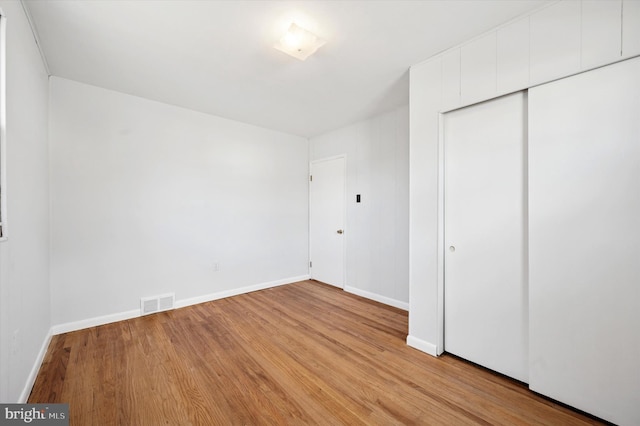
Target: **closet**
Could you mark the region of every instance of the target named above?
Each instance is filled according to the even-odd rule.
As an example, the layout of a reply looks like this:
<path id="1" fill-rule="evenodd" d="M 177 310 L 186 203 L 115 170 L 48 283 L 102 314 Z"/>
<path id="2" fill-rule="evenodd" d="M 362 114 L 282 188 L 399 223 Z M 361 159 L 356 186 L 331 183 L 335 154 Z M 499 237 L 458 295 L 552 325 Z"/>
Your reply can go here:
<path id="1" fill-rule="evenodd" d="M 526 100 L 525 92 L 519 92 L 444 114 L 445 206 L 445 347 L 447 351 L 522 381 L 527 381 L 528 371 L 527 323 L 526 230 L 525 122 Z"/>
<path id="2" fill-rule="evenodd" d="M 628 425 L 640 423 L 640 60 L 635 58 L 544 84 L 517 93 L 443 114 L 444 164 L 444 350 L 526 382 L 532 390 L 617 424 Z"/>
<path id="3" fill-rule="evenodd" d="M 529 89 L 529 141 L 530 381 L 531 389 L 618 424 L 640 425 L 640 58 L 636 58 Z"/>

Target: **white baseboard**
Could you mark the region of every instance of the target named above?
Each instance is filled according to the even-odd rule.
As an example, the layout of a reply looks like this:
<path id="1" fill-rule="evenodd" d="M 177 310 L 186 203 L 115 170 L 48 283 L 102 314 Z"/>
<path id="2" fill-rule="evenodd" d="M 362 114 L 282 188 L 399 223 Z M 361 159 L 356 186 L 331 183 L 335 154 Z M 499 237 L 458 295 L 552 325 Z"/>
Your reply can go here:
<path id="1" fill-rule="evenodd" d="M 180 308 L 225 298 L 248 293 L 265 289 L 293 283 L 310 279 L 310 275 L 304 275 L 280 280 L 273 281 L 245 287 L 223 291 L 176 301 L 175 308 Z"/>
<path id="2" fill-rule="evenodd" d="M 278 286 L 306 280 L 310 278 L 309 274 L 285 279 L 258 284 L 214 293 L 176 301 L 174 305 L 176 309 L 196 304 L 252 292 Z M 91 327 L 103 325 L 119 321 L 135 318 L 140 316 L 140 310 L 136 309 L 128 311 L 91 318 L 83 320 L 54 325 L 51 330 L 53 335 L 79 330 Z"/>
<path id="3" fill-rule="evenodd" d="M 45 337 L 45 338 L 27 379 L 24 387 L 19 397 L 18 403 L 26 403 L 30 394 L 45 356 L 53 335 L 51 328 Z"/>
<path id="4" fill-rule="evenodd" d="M 366 298 L 394 307 L 407 311 L 409 310 L 409 303 L 400 301 L 363 290 L 353 287 L 349 286 L 345 286 L 344 291 Z"/>
<path id="5" fill-rule="evenodd" d="M 422 340 L 408 334 L 406 341 L 407 345 L 426 353 L 435 357 L 439 356 L 438 355 L 438 350 L 437 346 L 429 342 Z"/>
<path id="6" fill-rule="evenodd" d="M 134 318 L 140 316 L 140 309 L 136 309 L 129 311 L 106 315 L 83 320 L 54 325 L 52 328 L 53 335 L 56 335 L 102 325 Z"/>

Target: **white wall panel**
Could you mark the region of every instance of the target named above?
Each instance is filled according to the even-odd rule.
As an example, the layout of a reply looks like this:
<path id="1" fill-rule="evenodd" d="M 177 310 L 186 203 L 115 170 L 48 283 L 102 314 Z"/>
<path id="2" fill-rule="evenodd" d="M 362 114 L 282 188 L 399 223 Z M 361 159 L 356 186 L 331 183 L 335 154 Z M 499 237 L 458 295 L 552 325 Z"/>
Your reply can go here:
<path id="1" fill-rule="evenodd" d="M 637 55 L 640 55 L 640 1 L 636 0 L 623 0 L 622 6 L 623 10 L 622 37 L 622 52 L 624 57 L 629 57 Z"/>
<path id="2" fill-rule="evenodd" d="M 530 76 L 532 85 L 568 75 L 579 71 L 580 65 L 581 25 L 580 4 L 579 0 L 564 0 L 540 11 L 530 16 L 530 59 L 531 63 Z"/>
<path id="3" fill-rule="evenodd" d="M 54 325 L 134 310 L 139 307 L 139 298 L 175 291 L 177 301 L 308 275 L 308 143 L 306 139 L 54 77 L 51 81 L 51 118 L 50 122 L 52 260 L 51 281 Z"/>
<path id="4" fill-rule="evenodd" d="M 496 92 L 496 33 L 492 32 L 463 46 L 460 51 L 461 69 L 461 86 L 460 90 L 461 94 L 461 100 L 463 104 L 468 104 L 495 96 Z"/>
<path id="5" fill-rule="evenodd" d="M 438 217 L 439 149 L 438 145 L 439 129 L 439 111 L 441 104 L 441 77 L 442 73 L 441 56 L 412 67 L 410 77 L 411 86 L 410 105 L 410 212 L 411 228 L 409 237 L 410 247 L 410 299 L 408 344 L 434 355 L 443 349 L 439 346 L 441 335 L 438 324 L 441 312 L 438 303 L 438 263 L 439 255 L 438 232 Z"/>
<path id="6" fill-rule="evenodd" d="M 51 306 L 49 283 L 49 202 L 48 113 L 49 94 L 48 77 L 20 2 L 10 1 L 0 1 L 0 7 L 6 19 L 6 165 L 7 188 L 2 188 L 2 197 L 7 197 L 7 237 L 0 245 L 0 402 L 25 402 L 36 374 L 50 325 Z"/>
<path id="7" fill-rule="evenodd" d="M 460 82 L 461 76 L 460 48 L 456 48 L 442 55 L 441 61 L 442 65 L 442 100 L 441 109 L 446 110 L 453 109 L 459 107 L 461 104 Z"/>
<path id="8" fill-rule="evenodd" d="M 529 81 L 529 17 L 526 17 L 501 28 L 497 29 L 497 93 L 506 93 L 522 89 L 528 87 Z"/>
<path id="9" fill-rule="evenodd" d="M 640 59 L 633 59 L 531 89 L 529 95 L 530 315 L 530 383 L 531 389 L 615 423 L 623 425 L 640 425 L 640 264 L 640 198 L 638 190 L 640 177 Z"/>
<path id="10" fill-rule="evenodd" d="M 582 69 L 587 69 L 615 61 L 621 57 L 621 33 L 622 17 L 621 12 L 622 4 L 622 0 L 582 0 L 582 52 L 581 57 L 582 65 Z"/>

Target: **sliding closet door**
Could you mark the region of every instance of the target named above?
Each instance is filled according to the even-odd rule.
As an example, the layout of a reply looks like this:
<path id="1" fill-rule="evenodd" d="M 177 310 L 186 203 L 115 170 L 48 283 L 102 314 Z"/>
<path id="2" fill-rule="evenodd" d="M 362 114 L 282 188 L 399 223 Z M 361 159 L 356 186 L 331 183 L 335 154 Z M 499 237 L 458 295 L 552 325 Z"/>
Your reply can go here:
<path id="1" fill-rule="evenodd" d="M 444 118 L 445 176 L 445 350 L 469 360 L 522 381 L 527 381 L 528 366 L 527 327 L 526 246 L 526 201 L 525 134 L 526 101 L 524 93 L 517 93 L 445 114 Z"/>
<path id="2" fill-rule="evenodd" d="M 634 59 L 530 89 L 529 95 L 530 311 L 530 388 L 536 391 L 619 424 L 640 425 L 640 59 Z"/>

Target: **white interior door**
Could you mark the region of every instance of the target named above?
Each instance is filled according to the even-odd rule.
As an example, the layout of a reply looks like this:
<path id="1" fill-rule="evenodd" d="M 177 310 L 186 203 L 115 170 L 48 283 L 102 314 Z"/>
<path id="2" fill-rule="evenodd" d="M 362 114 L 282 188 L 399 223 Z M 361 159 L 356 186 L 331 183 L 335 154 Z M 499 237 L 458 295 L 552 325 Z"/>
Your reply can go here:
<path id="1" fill-rule="evenodd" d="M 530 385 L 532 389 L 620 425 L 640 425 L 640 57 L 530 89 L 529 101 L 530 192 Z"/>
<path id="2" fill-rule="evenodd" d="M 344 287 L 344 258 L 345 184 L 345 157 L 339 157 L 330 159 L 311 162 L 310 201 L 310 274 L 313 279 L 342 288 Z"/>
<path id="3" fill-rule="evenodd" d="M 445 252 L 444 286 L 445 294 L 445 350 L 449 352 L 524 382 L 528 382 L 528 322 L 526 190 L 526 100 L 524 92 L 520 92 L 444 114 L 444 177 L 445 203 L 444 230 Z"/>

